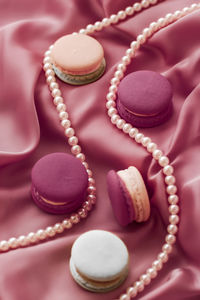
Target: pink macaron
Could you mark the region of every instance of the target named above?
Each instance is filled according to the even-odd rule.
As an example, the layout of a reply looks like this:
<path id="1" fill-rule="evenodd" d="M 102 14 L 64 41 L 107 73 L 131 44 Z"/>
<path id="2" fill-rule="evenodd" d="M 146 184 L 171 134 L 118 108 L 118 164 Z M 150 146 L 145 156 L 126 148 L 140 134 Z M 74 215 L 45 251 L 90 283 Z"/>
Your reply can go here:
<path id="1" fill-rule="evenodd" d="M 32 178 L 32 187 L 31 191 L 33 199 L 37 206 L 43 210 L 50 213 L 57 214 L 63 214 L 70 213 L 74 211 L 80 207 L 84 201 L 86 195 L 88 184 L 88 176 L 85 168 L 79 160 L 73 156 L 65 153 L 53 153 L 47 155 L 43 157 L 38 161 L 37 161 L 32 170 L 31 176 Z"/>
<path id="2" fill-rule="evenodd" d="M 145 221 L 149 218 L 150 214 L 150 206 L 148 194 L 142 177 L 139 171 L 134 167 L 132 166 L 127 169 L 120 171 L 116 172 L 113 170 L 109 171 L 107 177 L 108 192 L 109 196 L 113 209 L 114 214 L 120 225 L 125 226 L 134 221 L 139 222 Z"/>
<path id="3" fill-rule="evenodd" d="M 101 45 L 97 40 L 87 35 L 81 34 L 70 34 L 64 36 L 60 38 L 54 43 L 53 48 L 51 52 L 51 58 L 54 70 L 59 79 L 67 83 L 74 85 L 81 85 L 89 83 L 94 81 L 98 79 L 104 73 L 105 67 L 105 63 L 103 47 Z"/>
<path id="4" fill-rule="evenodd" d="M 145 70 L 129 73 L 119 84 L 117 99 L 117 108 L 119 113 L 121 117 L 131 124 L 136 127 L 144 128 L 157 126 L 165 122 L 169 119 L 172 114 L 172 87 L 170 83 L 167 78 L 156 72 Z"/>

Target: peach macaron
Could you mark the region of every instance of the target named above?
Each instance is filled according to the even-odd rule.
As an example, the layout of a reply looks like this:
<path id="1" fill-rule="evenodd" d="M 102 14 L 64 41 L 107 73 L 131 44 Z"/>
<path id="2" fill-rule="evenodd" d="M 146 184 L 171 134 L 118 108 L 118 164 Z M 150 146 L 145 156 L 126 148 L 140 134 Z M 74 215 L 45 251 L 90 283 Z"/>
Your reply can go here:
<path id="1" fill-rule="evenodd" d="M 51 52 L 51 58 L 53 66 L 54 71 L 58 78 L 65 82 L 69 84 L 76 85 L 81 85 L 90 83 L 96 80 L 101 77 L 105 70 L 105 65 L 104 52 L 103 48 L 99 42 L 95 39 L 89 36 L 82 34 L 72 34 L 66 35 L 60 38 L 54 43 L 53 48 Z"/>
<path id="2" fill-rule="evenodd" d="M 142 177 L 140 173 L 137 168 L 132 166 L 127 169 L 120 171 L 116 172 L 113 170 L 109 171 L 107 177 L 108 191 L 112 206 L 114 214 L 120 225 L 125 226 L 134 221 L 138 222 L 142 222 L 148 220 L 150 213 L 150 204 L 148 195 L 147 190 Z"/>

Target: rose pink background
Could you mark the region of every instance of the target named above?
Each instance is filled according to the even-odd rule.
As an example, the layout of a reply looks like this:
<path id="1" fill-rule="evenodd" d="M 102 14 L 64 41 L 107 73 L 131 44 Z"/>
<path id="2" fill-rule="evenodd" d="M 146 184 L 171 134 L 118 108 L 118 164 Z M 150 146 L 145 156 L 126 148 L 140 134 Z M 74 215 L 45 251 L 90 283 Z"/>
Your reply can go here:
<path id="1" fill-rule="evenodd" d="M 165 236 L 168 222 L 168 208 L 162 173 L 157 164 L 147 152 L 114 127 L 110 122 L 106 114 L 105 99 L 110 80 L 117 64 L 132 40 L 151 22 L 166 14 L 191 4 L 191 0 L 167 0 L 94 35 L 104 46 L 107 67 L 105 75 L 96 82 L 85 86 L 75 87 L 61 83 L 61 87 L 70 116 L 97 183 L 98 199 L 97 205 L 88 218 L 70 230 L 55 238 L 28 248 L 23 248 L 0 254 L 0 300 L 55 300 L 77 299 L 86 300 L 115 299 L 122 293 L 149 267 L 159 252 Z M 70 151 L 61 127 L 46 83 L 42 65 L 43 54 L 54 41 L 61 36 L 78 30 L 135 2 L 130 0 L 100 0 L 96 1 L 88 0 L 37 0 L 33 1 L 17 0 L 0 0 L 0 194 L 0 240 L 7 239 L 34 231 L 60 221 L 64 217 L 50 215 L 38 209 L 33 202 L 30 195 L 30 178 L 31 168 L 38 159 L 49 153 Z M 136 298 L 142 300 L 195 300 L 200 299 L 200 173 L 199 167 L 200 163 L 200 85 L 200 10 L 159 32 L 144 45 L 128 68 L 127 72 L 145 69 L 157 71 L 163 74 L 171 81 L 174 91 L 173 103 L 174 107 L 173 117 L 166 123 L 158 127 L 141 131 L 152 138 L 170 159 L 174 167 L 180 199 L 180 225 L 176 245 L 169 261 L 156 279 Z M 68 265 L 72 243 L 82 233 L 91 229 L 104 229 L 116 233 L 126 244 L 130 252 L 131 268 L 126 282 L 116 290 L 104 295 L 87 292 L 78 286 L 70 276 Z M 151 202 L 151 219 L 144 224 L 132 224 L 125 228 L 120 228 L 113 215 L 106 188 L 106 175 L 109 169 L 117 170 L 125 168 L 134 164 L 141 172 L 147 184 Z"/>

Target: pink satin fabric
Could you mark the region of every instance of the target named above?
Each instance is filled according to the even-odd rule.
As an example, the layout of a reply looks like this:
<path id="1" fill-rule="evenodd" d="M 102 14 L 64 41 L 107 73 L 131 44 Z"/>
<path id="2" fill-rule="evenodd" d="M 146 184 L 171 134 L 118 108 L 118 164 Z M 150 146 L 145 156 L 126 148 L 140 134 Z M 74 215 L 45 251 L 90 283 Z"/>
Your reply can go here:
<path id="1" fill-rule="evenodd" d="M 27 248 L 23 248 L 0 254 L 0 300 L 64 300 L 68 299 L 95 300 L 116 299 L 122 293 L 149 267 L 159 252 L 164 241 L 168 219 L 168 205 L 162 173 L 157 164 L 146 151 L 113 126 L 106 115 L 105 100 L 110 80 L 117 64 L 132 40 L 151 22 L 168 13 L 192 4 L 193 0 L 166 0 L 94 35 L 103 44 L 107 65 L 106 73 L 97 82 L 84 86 L 74 87 L 60 82 L 67 109 L 97 183 L 98 199 L 96 206 L 87 219 L 56 238 Z M 70 152 L 46 83 L 42 65 L 43 54 L 56 39 L 86 26 L 134 3 L 132 0 L 101 0 L 97 1 L 87 0 L 30 1 L 20 0 L 0 0 L 0 194 L 0 240 L 29 233 L 60 221 L 64 217 L 47 214 L 36 207 L 30 196 L 30 173 L 35 162 L 44 155 L 55 152 Z M 200 173 L 200 119 L 199 115 L 200 103 L 200 10 L 161 30 L 144 45 L 128 68 L 127 73 L 143 69 L 156 71 L 165 75 L 173 85 L 174 94 L 173 101 L 174 108 L 173 117 L 166 123 L 155 128 L 140 130 L 146 135 L 152 138 L 170 159 L 174 167 L 180 199 L 180 225 L 176 244 L 169 261 L 159 275 L 137 298 L 141 300 L 195 300 L 200 299 Z M 122 286 L 108 294 L 96 294 L 85 291 L 74 282 L 69 271 L 70 249 L 75 239 L 82 233 L 91 229 L 102 229 L 114 232 L 125 242 L 130 253 L 131 266 L 128 278 Z M 106 184 L 106 174 L 110 169 L 121 170 L 131 165 L 136 166 L 141 172 L 147 184 L 151 203 L 151 216 L 149 221 L 143 224 L 132 224 L 125 228 L 120 227 L 114 218 L 108 196 Z"/>

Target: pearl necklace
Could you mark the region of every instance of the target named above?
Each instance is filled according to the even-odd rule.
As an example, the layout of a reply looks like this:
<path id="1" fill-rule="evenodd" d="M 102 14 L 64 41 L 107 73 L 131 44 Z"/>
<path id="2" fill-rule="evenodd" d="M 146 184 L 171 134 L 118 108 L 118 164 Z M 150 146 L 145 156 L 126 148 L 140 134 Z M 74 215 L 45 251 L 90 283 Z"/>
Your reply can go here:
<path id="1" fill-rule="evenodd" d="M 129 300 L 137 296 L 139 292 L 143 291 L 144 287 L 149 284 L 162 268 L 164 263 L 168 261 L 169 255 L 172 251 L 172 247 L 176 240 L 176 234 L 178 230 L 179 216 L 178 217 L 179 208 L 178 203 L 179 199 L 176 194 L 177 190 L 175 183 L 175 177 L 173 176 L 174 168 L 170 165 L 169 158 L 164 155 L 162 151 L 158 149 L 156 144 L 148 137 L 146 137 L 130 124 L 126 123 L 118 114 L 115 103 L 118 86 L 123 77 L 127 67 L 135 55 L 137 50 L 156 32 L 170 24 L 200 8 L 200 4 L 193 4 L 189 7 L 185 7 L 181 11 L 177 10 L 174 14 L 169 13 L 164 18 L 160 18 L 157 22 L 153 22 L 138 35 L 136 41 L 133 41 L 118 65 L 113 77 L 110 82 L 109 92 L 106 97 L 107 101 L 106 106 L 108 110 L 108 115 L 111 119 L 111 123 L 115 125 L 132 139 L 143 146 L 152 156 L 163 170 L 165 176 L 166 192 L 168 196 L 169 208 L 169 224 L 167 228 L 167 234 L 162 249 L 150 267 L 139 278 L 131 287 L 127 288 L 126 293 L 120 296 L 119 300 Z M 61 93 L 52 68 L 50 55 L 53 45 L 45 53 L 44 64 L 43 68 L 45 72 L 46 80 L 52 95 L 54 103 L 58 112 L 61 125 L 64 129 L 65 136 L 68 138 L 68 143 L 71 147 L 71 153 L 80 160 L 86 169 L 88 176 L 88 192 L 87 199 L 79 210 L 63 221 L 45 229 L 39 229 L 36 233 L 32 232 L 25 236 L 23 235 L 17 238 L 13 237 L 6 241 L 4 240 L 0 242 L 0 251 L 4 252 L 10 250 L 25 246 L 28 246 L 54 236 L 59 233 L 62 233 L 65 229 L 69 229 L 75 224 L 79 223 L 82 218 L 86 218 L 96 201 L 96 192 L 95 181 L 92 176 L 92 172 L 89 168 L 88 164 L 85 160 L 85 155 L 81 152 L 81 148 L 78 144 L 78 139 L 75 135 L 75 132 L 71 125 Z M 86 34 L 90 34 L 95 31 L 99 31 L 108 26 L 126 18 L 141 10 L 157 3 L 159 0 L 144 0 L 124 9 L 120 11 L 116 14 L 97 22 L 93 25 L 91 24 L 87 25 L 86 29 L 81 29 L 78 33 Z"/>

